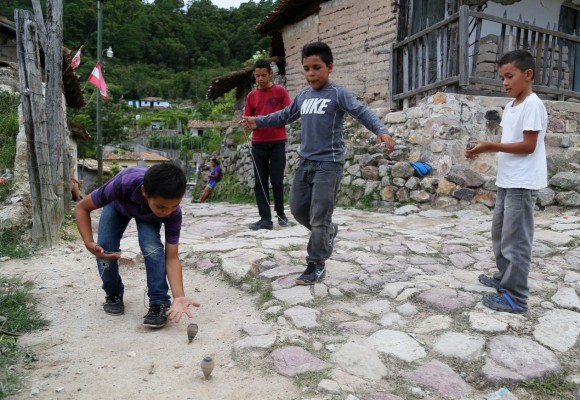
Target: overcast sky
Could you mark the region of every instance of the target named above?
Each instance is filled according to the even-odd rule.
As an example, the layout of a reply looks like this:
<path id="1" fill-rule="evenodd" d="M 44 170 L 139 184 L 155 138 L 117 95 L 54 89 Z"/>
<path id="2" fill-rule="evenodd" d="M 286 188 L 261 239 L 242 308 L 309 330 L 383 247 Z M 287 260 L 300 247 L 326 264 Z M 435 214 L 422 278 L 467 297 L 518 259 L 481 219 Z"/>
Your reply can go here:
<path id="1" fill-rule="evenodd" d="M 223 8 L 228 9 L 232 7 L 236 8 L 240 6 L 241 3 L 245 3 L 251 1 L 249 0 L 211 0 L 213 4 L 221 8 Z M 151 3 L 155 0 L 143 0 L 148 3 Z M 184 4 L 188 4 L 188 0 L 184 0 Z"/>
<path id="2" fill-rule="evenodd" d="M 211 0 L 213 4 L 214 4 L 219 7 L 228 9 L 232 7 L 236 7 L 235 8 L 239 7 L 241 3 L 245 3 L 249 1 L 250 0 Z"/>

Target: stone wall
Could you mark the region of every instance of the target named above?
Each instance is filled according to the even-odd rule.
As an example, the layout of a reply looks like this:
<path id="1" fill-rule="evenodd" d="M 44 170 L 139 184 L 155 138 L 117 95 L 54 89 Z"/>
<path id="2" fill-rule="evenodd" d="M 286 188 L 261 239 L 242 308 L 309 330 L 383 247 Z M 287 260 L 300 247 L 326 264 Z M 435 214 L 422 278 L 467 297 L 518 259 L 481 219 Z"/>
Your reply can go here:
<path id="1" fill-rule="evenodd" d="M 367 102 L 387 98 L 388 86 L 387 72 L 389 68 L 388 44 L 396 40 L 396 15 L 392 13 L 390 2 L 375 0 L 332 0 L 321 4 L 320 12 L 310 16 L 295 24 L 286 26 L 282 33 L 285 48 L 287 88 L 292 98 L 306 85 L 302 74 L 301 51 L 304 44 L 315 41 L 324 41 L 332 48 L 334 59 L 333 81 L 346 87 Z"/>
<path id="2" fill-rule="evenodd" d="M 422 208 L 454 209 L 477 208 L 489 210 L 495 203 L 496 154 L 483 154 L 473 161 L 464 158 L 464 148 L 470 137 L 485 140 L 499 140 L 501 133 L 499 123 L 507 98 L 483 97 L 438 93 L 420 101 L 417 106 L 398 112 L 389 113 L 383 108 L 374 109 L 392 132 L 396 141 L 395 151 L 387 158 L 384 153 L 384 148 L 374 145 L 374 135 L 352 119 L 346 121 L 344 131 L 347 147 L 345 168 L 337 203 L 344 206 L 356 205 L 392 209 L 407 204 L 414 204 Z M 553 205 L 573 207 L 580 206 L 580 134 L 577 127 L 580 122 L 580 103 L 545 101 L 549 116 L 549 126 L 546 138 L 550 187 L 540 191 L 538 205 L 543 207 Z M 241 191 L 253 192 L 254 180 L 248 142 L 234 148 L 226 134 L 220 155 L 227 175 L 233 176 Z M 300 140 L 300 127 L 297 123 L 288 127 L 287 168 L 285 183 L 288 190 L 297 159 Z M 432 170 L 424 177 L 418 177 L 408 161 L 422 161 L 432 165 Z"/>

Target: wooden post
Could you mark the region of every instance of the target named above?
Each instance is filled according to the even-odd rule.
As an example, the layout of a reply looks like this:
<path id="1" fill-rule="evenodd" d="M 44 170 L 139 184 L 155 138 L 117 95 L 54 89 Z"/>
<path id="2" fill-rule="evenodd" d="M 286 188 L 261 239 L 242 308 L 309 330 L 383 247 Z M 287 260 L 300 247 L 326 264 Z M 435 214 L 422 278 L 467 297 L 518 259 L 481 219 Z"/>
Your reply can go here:
<path id="1" fill-rule="evenodd" d="M 469 82 L 469 6 L 464 5 L 459 8 L 459 83 L 460 87 L 466 87 Z"/>
<path id="2" fill-rule="evenodd" d="M 32 239 L 36 244 L 52 246 L 57 241 L 59 228 L 58 217 L 59 201 L 54 189 L 46 122 L 47 118 L 40 65 L 39 30 L 30 12 L 16 9 L 15 14 L 15 19 L 17 35 L 17 49 L 19 72 L 19 81 L 24 124 L 28 145 L 27 160 L 32 208 Z"/>

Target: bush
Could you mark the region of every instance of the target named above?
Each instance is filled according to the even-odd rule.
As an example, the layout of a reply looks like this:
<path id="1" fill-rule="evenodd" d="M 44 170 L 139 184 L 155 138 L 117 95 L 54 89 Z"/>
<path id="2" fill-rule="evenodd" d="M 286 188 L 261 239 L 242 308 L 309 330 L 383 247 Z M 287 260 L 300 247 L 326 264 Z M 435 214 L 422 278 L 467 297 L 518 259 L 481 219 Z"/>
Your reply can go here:
<path id="1" fill-rule="evenodd" d="M 13 170 L 16 151 L 16 139 L 18 132 L 18 98 L 7 92 L 0 91 L 0 171 L 3 171 L 8 168 Z"/>

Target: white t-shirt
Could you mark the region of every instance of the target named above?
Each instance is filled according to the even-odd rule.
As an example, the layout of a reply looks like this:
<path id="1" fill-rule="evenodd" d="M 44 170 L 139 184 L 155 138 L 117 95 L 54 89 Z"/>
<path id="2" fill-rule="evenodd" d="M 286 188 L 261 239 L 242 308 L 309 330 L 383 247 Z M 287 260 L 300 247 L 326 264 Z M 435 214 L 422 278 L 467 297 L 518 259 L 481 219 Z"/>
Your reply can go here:
<path id="1" fill-rule="evenodd" d="M 531 154 L 515 154 L 499 152 L 497 156 L 498 163 L 496 185 L 503 188 L 520 188 L 538 190 L 547 186 L 547 166 L 545 144 L 544 142 L 548 119 L 546 108 L 543 103 L 536 94 L 532 92 L 520 105 L 512 106 L 514 100 L 508 103 L 504 111 L 501 122 L 502 130 L 501 143 L 515 143 L 524 141 L 523 131 L 539 131 L 535 151 Z"/>

